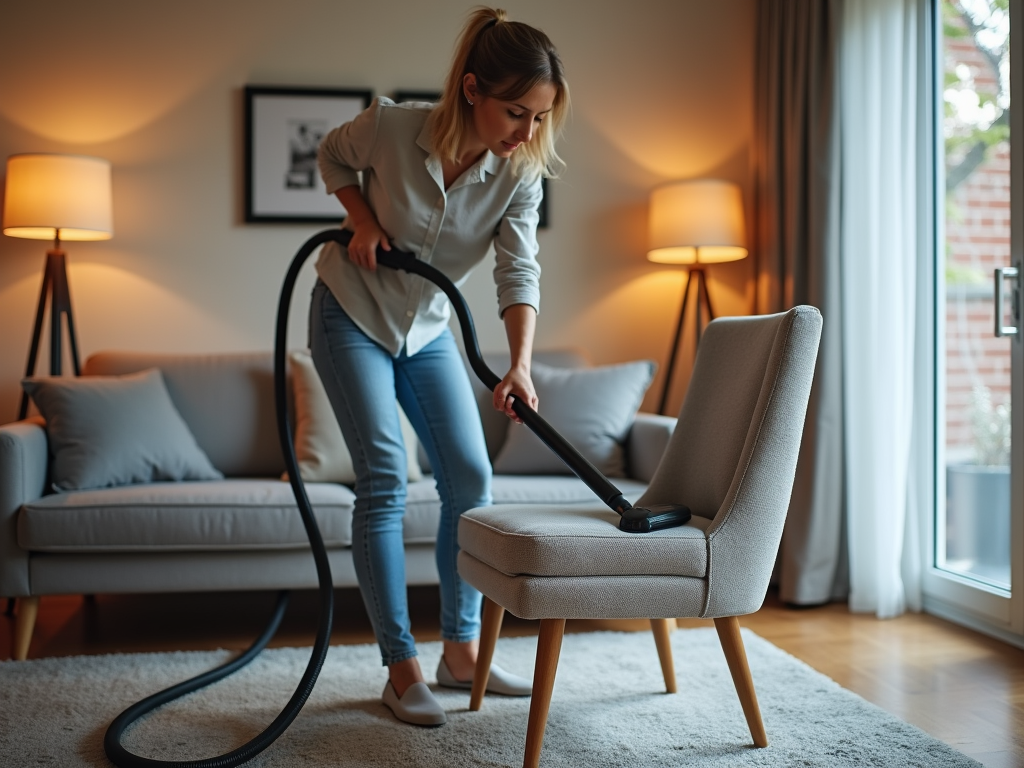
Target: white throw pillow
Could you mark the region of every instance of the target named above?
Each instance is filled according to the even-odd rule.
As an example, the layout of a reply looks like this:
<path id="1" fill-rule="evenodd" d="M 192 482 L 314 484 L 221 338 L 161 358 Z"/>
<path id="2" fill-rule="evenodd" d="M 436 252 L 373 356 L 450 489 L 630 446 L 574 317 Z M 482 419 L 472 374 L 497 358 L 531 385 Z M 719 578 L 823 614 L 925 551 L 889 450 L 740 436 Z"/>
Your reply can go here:
<path id="1" fill-rule="evenodd" d="M 293 351 L 289 356 L 292 367 L 292 381 L 295 405 L 294 444 L 301 476 L 305 482 L 329 482 L 354 485 L 356 478 L 351 456 L 310 353 L 308 349 Z M 399 416 L 407 457 L 408 480 L 412 482 L 422 479 L 422 472 L 418 463 L 417 436 L 407 417 L 399 405 Z M 286 472 L 281 479 L 288 479 Z"/>
<path id="2" fill-rule="evenodd" d="M 625 477 L 626 471 L 623 444 L 656 369 L 656 364 L 651 361 L 637 361 L 624 364 L 583 368 L 557 368 L 534 362 L 532 376 L 539 400 L 539 412 L 549 424 L 607 477 Z M 500 474 L 571 474 L 571 470 L 525 425 L 511 425 L 505 442 L 494 461 L 494 472 Z"/>

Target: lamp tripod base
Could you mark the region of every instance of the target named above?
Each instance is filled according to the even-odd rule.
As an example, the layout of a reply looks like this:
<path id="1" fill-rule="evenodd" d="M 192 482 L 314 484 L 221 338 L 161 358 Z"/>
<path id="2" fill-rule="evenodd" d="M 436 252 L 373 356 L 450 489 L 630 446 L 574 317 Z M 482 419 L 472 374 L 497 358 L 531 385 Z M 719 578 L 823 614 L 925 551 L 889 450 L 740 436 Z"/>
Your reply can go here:
<path id="1" fill-rule="evenodd" d="M 50 375 L 57 376 L 61 374 L 63 356 L 62 345 L 63 317 L 66 317 L 73 368 L 75 376 L 80 375 L 80 365 L 66 267 L 66 254 L 58 247 L 48 251 L 25 376 L 30 377 L 34 375 L 37 362 L 47 301 L 49 298 L 50 310 Z M 25 419 L 28 411 L 28 394 L 22 391 L 18 420 Z"/>
<path id="2" fill-rule="evenodd" d="M 702 330 L 702 299 L 707 311 L 708 321 L 714 320 L 715 316 L 707 286 L 707 277 L 703 268 L 695 266 L 689 269 L 688 275 L 683 292 L 680 312 L 670 353 L 670 357 L 665 376 L 663 390 L 657 413 L 664 414 L 670 391 L 687 314 L 687 308 L 690 292 L 691 283 L 695 283 L 695 349 L 698 347 Z"/>

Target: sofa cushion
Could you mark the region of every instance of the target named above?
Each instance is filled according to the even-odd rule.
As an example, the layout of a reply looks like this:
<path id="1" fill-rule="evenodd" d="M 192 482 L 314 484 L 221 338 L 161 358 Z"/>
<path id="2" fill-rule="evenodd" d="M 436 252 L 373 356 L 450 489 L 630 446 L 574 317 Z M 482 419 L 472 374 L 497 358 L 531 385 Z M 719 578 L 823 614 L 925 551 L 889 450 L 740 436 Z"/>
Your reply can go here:
<path id="1" fill-rule="evenodd" d="M 235 479 L 197 483 L 162 483 L 56 494 L 43 497 L 24 505 L 18 516 L 18 542 L 24 550 L 51 552 L 109 552 L 242 549 L 249 550 L 308 548 L 307 537 L 289 484 L 275 480 Z M 307 484 L 307 492 L 327 546 L 345 546 L 351 544 L 351 517 L 355 494 L 345 486 L 333 484 Z"/>
<path id="2" fill-rule="evenodd" d="M 154 367 L 161 370 L 171 399 L 200 446 L 216 467 L 228 477 L 279 477 L 285 467 L 277 433 L 274 399 L 273 362 L 271 352 L 200 354 L 101 352 L 88 357 L 83 367 L 84 375 L 116 375 L 135 372 Z"/>
<path id="3" fill-rule="evenodd" d="M 539 401 L 541 415 L 587 459 L 608 477 L 624 477 L 626 473 L 624 442 L 657 366 L 652 361 L 638 361 L 624 364 L 567 370 L 534 362 L 532 374 Z M 569 474 L 570 470 L 562 460 L 543 444 L 529 428 L 524 426 L 511 429 L 493 464 L 496 474 Z"/>
<path id="4" fill-rule="evenodd" d="M 596 496 L 582 481 L 573 476 L 509 476 L 495 475 L 492 480 L 492 496 L 495 504 L 593 504 Z M 439 519 L 439 499 L 433 479 L 427 478 L 420 482 L 409 484 L 404 522 L 404 538 L 407 543 L 429 543 L 435 541 Z M 627 498 L 636 500 L 646 488 L 646 484 L 622 478 L 616 485 Z"/>
<path id="5" fill-rule="evenodd" d="M 24 380 L 23 387 L 36 404 L 45 420 L 50 453 L 53 458 L 51 473 L 52 485 L 58 491 L 91 489 L 157 481 L 210 480 L 223 477 L 203 452 L 171 401 L 159 369 L 151 369 L 125 376 L 32 378 Z"/>

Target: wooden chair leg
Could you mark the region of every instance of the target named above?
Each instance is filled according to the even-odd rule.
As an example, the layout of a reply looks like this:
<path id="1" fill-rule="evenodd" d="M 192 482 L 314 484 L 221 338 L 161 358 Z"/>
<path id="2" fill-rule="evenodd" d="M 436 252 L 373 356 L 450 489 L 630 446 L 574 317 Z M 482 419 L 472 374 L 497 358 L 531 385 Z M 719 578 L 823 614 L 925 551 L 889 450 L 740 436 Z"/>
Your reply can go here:
<path id="1" fill-rule="evenodd" d="M 541 619 L 531 704 L 529 716 L 524 759 L 524 768 L 538 768 L 543 739 L 565 625 L 565 619 Z"/>
<path id="2" fill-rule="evenodd" d="M 677 686 L 670 638 L 671 632 L 675 627 L 675 619 L 651 619 L 651 625 L 661 665 L 667 693 L 673 694 L 677 692 Z"/>
<path id="3" fill-rule="evenodd" d="M 485 596 L 484 601 L 480 642 L 469 707 L 470 711 L 477 711 L 481 708 L 487 685 L 494 652 L 505 612 L 504 608 Z"/>
<path id="4" fill-rule="evenodd" d="M 757 747 L 768 747 L 768 740 L 762 720 L 741 636 L 738 618 L 734 616 L 714 619 L 715 624 L 752 738 Z"/>
<path id="5" fill-rule="evenodd" d="M 39 596 L 18 597 L 15 617 L 13 651 L 13 659 L 23 662 L 27 657 L 31 639 L 38 612 Z"/>

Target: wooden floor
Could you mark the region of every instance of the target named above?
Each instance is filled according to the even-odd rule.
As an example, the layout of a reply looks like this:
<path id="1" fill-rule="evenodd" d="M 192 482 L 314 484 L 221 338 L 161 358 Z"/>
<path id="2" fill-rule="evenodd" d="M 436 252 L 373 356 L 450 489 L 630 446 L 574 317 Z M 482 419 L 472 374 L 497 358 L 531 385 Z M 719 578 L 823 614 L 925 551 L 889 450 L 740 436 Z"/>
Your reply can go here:
<path id="1" fill-rule="evenodd" d="M 763 609 L 740 620 L 743 625 L 859 695 L 964 752 L 990 768 L 1024 768 L 1024 651 L 927 615 L 913 614 L 882 622 L 868 616 L 850 614 L 842 603 L 810 609 L 788 609 L 770 594 Z M 268 618 L 275 597 L 267 592 L 223 595 L 99 596 L 89 601 L 78 597 L 43 598 L 29 657 L 246 647 Z M 372 643 L 372 633 L 356 590 L 338 590 L 333 643 Z M 274 646 L 310 645 L 315 632 L 317 604 L 313 593 L 295 594 Z M 438 640 L 437 588 L 417 587 L 411 590 L 413 629 L 419 641 Z M 606 629 L 649 631 L 646 622 L 568 622 L 567 631 L 576 632 Z M 508 636 L 536 634 L 537 624 L 507 615 L 502 634 Z M 10 658 L 12 618 L 0 617 L 0 659 Z M 686 620 L 681 626 L 711 626 L 711 621 Z"/>

